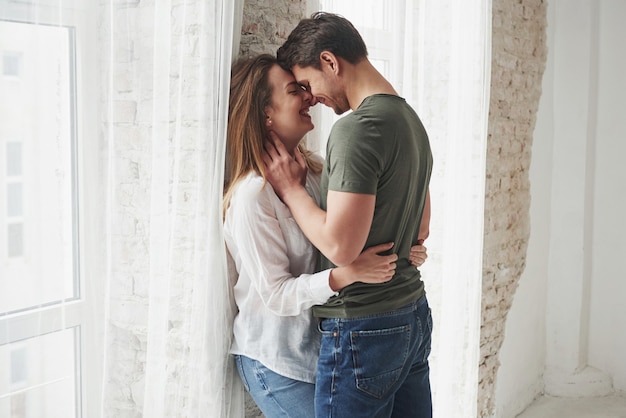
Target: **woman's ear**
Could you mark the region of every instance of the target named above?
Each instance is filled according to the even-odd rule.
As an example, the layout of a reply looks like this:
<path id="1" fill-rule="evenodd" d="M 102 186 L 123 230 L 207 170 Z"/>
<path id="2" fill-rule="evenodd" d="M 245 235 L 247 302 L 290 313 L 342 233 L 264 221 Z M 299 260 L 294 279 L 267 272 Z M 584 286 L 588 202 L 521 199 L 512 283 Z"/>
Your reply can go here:
<path id="1" fill-rule="evenodd" d="M 265 125 L 267 128 L 271 128 L 272 126 L 272 118 L 271 116 L 273 112 L 272 113 L 272 108 L 269 106 L 268 105 L 265 109 L 265 114 L 266 116 L 265 121 Z"/>

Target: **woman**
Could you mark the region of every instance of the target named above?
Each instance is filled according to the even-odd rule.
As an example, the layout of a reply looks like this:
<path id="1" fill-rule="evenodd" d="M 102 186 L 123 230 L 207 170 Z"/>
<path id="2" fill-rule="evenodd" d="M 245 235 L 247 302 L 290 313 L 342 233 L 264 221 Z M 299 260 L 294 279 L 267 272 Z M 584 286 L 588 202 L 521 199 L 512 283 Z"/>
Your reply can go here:
<path id="1" fill-rule="evenodd" d="M 319 334 L 310 307 L 324 302 L 342 288 L 356 281 L 379 283 L 389 280 L 394 275 L 396 254 L 381 256 L 376 254 L 392 249 L 391 243 L 369 248 L 351 265 L 314 273 L 318 252 L 302 233 L 288 210 L 265 181 L 265 169 L 263 161 L 263 143 L 270 131 L 275 132 L 291 153 L 298 147 L 307 160 L 306 189 L 318 201 L 322 160 L 306 150 L 301 142 L 306 133 L 313 129 L 309 109 L 313 104 L 311 95 L 296 82 L 292 74 L 282 69 L 272 55 L 262 55 L 240 61 L 232 68 L 227 139 L 227 180 L 224 199 L 224 228 L 227 247 L 236 267 L 238 277 L 234 289 L 234 297 L 239 310 L 234 322 L 234 340 L 232 348 L 240 375 L 245 387 L 266 417 L 314 417 L 313 405 L 316 362 L 319 351 Z"/>

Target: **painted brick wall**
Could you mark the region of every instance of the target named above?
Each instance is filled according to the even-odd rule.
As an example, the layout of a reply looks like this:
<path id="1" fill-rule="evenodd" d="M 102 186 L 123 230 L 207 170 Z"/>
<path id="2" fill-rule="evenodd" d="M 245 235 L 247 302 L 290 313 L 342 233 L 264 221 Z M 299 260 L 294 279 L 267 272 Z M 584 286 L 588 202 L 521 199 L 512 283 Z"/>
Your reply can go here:
<path id="1" fill-rule="evenodd" d="M 541 81 L 546 62 L 547 48 L 546 44 L 547 4 L 545 0 L 493 0 L 491 93 L 487 151 L 483 270 L 483 289 L 478 411 L 479 417 L 491 417 L 494 413 L 495 380 L 499 365 L 498 354 L 504 338 L 505 321 L 513 300 L 519 279 L 525 267 L 526 253 L 530 231 L 529 207 L 531 198 L 530 194 L 529 171 L 533 135 L 541 90 Z"/>
<path id="2" fill-rule="evenodd" d="M 297 24 L 300 19 L 306 15 L 306 0 L 245 0 L 243 17 L 240 56 L 253 56 L 262 53 L 269 53 L 274 54 L 286 39 L 291 31 Z"/>

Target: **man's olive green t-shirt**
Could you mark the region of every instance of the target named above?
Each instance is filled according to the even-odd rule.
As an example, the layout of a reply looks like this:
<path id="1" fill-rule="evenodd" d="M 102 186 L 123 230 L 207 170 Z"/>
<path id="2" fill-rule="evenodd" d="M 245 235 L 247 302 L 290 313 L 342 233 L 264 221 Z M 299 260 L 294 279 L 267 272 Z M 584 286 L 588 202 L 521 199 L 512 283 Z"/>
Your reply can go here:
<path id="1" fill-rule="evenodd" d="M 425 292 L 419 271 L 409 263 L 410 246 L 417 244 L 417 235 L 423 213 L 432 167 L 432 155 L 426 130 L 415 112 L 403 98 L 394 95 L 378 94 L 366 98 L 357 109 L 336 122 L 331 131 L 327 146 L 327 153 L 322 174 L 320 207 L 326 211 L 328 190 L 375 195 L 376 199 L 373 221 L 364 249 L 381 243 L 394 242 L 393 252 L 398 254 L 397 268 L 394 276 L 388 283 L 378 284 L 353 283 L 329 299 L 327 303 L 313 307 L 315 317 L 340 318 L 359 317 L 393 310 L 418 299 Z M 331 261 L 320 254 L 319 270 L 336 267 Z"/>

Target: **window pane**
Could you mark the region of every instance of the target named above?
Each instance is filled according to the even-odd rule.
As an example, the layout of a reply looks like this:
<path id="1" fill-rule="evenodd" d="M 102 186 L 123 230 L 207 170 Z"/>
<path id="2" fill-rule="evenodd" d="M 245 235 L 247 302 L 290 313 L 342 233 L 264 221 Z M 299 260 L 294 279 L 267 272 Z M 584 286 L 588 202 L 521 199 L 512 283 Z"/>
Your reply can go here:
<path id="1" fill-rule="evenodd" d="M 22 176 L 22 144 L 18 142 L 8 142 L 6 147 L 7 157 L 7 168 L 6 172 L 7 176 Z"/>
<path id="2" fill-rule="evenodd" d="M 7 217 L 17 217 L 23 215 L 23 189 L 21 183 L 8 183 L 7 186 Z"/>
<path id="3" fill-rule="evenodd" d="M 19 77 L 20 73 L 20 55 L 16 53 L 4 52 L 3 55 L 3 64 L 2 71 L 4 76 Z"/>
<path id="4" fill-rule="evenodd" d="M 25 347 L 21 347 L 11 351 L 10 357 L 11 375 L 11 385 L 21 384 L 27 382 L 27 375 L 26 371 L 27 365 L 27 351 Z"/>
<path id="5" fill-rule="evenodd" d="M 0 346 L 0 417 L 36 417 L 41 418 L 76 417 L 78 401 L 76 385 L 79 381 L 75 364 L 77 332 L 73 329 L 68 329 L 10 344 Z"/>
<path id="6" fill-rule="evenodd" d="M 8 240 L 7 244 L 8 252 L 8 257 L 11 258 L 19 257 L 23 256 L 23 248 L 24 244 L 23 231 L 23 225 L 20 223 L 16 223 L 7 225 L 7 234 Z M 7 276 L 7 280 L 9 279 Z"/>
<path id="7" fill-rule="evenodd" d="M 19 311 L 78 297 L 77 246 L 75 241 L 77 220 L 76 210 L 75 127 L 74 33 L 72 28 L 0 21 L 0 53 L 3 58 L 3 69 L 14 68 L 13 57 L 18 57 L 19 83 L 10 77 L 0 77 L 0 114 L 3 118 L 0 133 L 0 212 L 1 230 L 9 232 L 0 242 L 0 313 Z"/>

